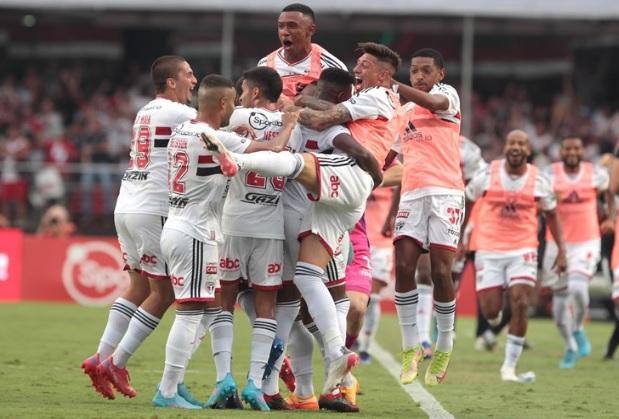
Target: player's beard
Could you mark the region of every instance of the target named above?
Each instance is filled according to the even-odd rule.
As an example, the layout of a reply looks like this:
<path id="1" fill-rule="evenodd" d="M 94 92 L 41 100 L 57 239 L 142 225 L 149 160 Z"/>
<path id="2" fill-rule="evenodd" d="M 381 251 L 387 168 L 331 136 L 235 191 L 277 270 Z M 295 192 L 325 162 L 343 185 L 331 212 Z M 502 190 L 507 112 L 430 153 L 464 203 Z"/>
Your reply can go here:
<path id="1" fill-rule="evenodd" d="M 572 156 L 563 159 L 563 163 L 567 169 L 575 170 L 579 167 L 581 160 L 579 157 L 570 157 Z"/>

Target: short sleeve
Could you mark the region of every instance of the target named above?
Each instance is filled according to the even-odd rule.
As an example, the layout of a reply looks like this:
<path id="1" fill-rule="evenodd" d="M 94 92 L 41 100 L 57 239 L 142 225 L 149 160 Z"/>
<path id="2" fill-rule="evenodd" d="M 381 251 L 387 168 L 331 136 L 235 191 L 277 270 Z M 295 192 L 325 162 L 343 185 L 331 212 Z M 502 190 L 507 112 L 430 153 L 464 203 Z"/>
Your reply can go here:
<path id="1" fill-rule="evenodd" d="M 387 120 L 391 119 L 394 113 L 394 107 L 391 103 L 389 93 L 385 88 L 374 87 L 362 91 L 352 97 L 348 100 L 342 103 L 348 110 L 351 116 L 352 120 L 371 119 L 378 119 L 383 118 Z"/>
<path id="2" fill-rule="evenodd" d="M 442 95 L 447 97 L 449 104 L 447 110 L 441 111 L 436 111 L 435 114 L 441 117 L 454 118 L 459 119 L 460 115 L 460 101 L 459 96 L 456 90 L 451 85 L 440 83 L 433 86 L 433 87 L 429 93 L 435 95 L 433 94 Z"/>
<path id="3" fill-rule="evenodd" d="M 465 189 L 465 193 L 466 197 L 469 201 L 475 201 L 479 199 L 484 194 L 485 190 L 489 187 L 490 175 L 490 169 L 488 165 L 484 170 L 478 171 L 467 185 Z"/>
<path id="4" fill-rule="evenodd" d="M 555 195 L 552 189 L 552 185 L 548 177 L 543 174 L 544 173 L 539 173 L 536 179 L 536 182 L 534 192 L 535 197 L 539 199 L 540 205 L 541 210 L 546 211 L 550 211 L 556 208 L 557 203 Z"/>
<path id="5" fill-rule="evenodd" d="M 345 127 L 341 125 L 335 125 L 321 132 L 320 140 L 321 144 L 318 145 L 321 150 L 336 148 L 336 147 L 333 143 L 334 139 L 341 134 L 346 134 L 350 135 L 350 131 Z"/>
<path id="6" fill-rule="evenodd" d="M 233 112 L 230 118 L 229 125 L 224 129 L 231 130 L 240 126 L 246 125 L 247 127 L 249 118 L 251 111 L 247 108 L 237 107 Z"/>
<path id="7" fill-rule="evenodd" d="M 593 179 L 594 186 L 599 192 L 606 191 L 609 187 L 609 174 L 607 170 L 603 167 L 599 166 L 594 166 Z"/>
<path id="8" fill-rule="evenodd" d="M 229 151 L 240 154 L 244 153 L 251 143 L 251 140 L 240 136 L 235 133 L 218 130 L 216 133 L 217 137 Z"/>
<path id="9" fill-rule="evenodd" d="M 179 111 L 178 115 L 176 119 L 176 123 L 177 125 L 186 121 L 195 119 L 197 117 L 197 113 L 196 109 L 185 105 L 179 104 Z"/>

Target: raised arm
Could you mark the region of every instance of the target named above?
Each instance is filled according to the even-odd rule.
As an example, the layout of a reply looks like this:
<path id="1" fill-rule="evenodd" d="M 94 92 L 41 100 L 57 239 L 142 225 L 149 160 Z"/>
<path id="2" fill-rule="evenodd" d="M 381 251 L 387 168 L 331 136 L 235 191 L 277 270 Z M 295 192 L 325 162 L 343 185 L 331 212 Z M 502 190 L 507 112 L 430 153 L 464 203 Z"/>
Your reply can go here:
<path id="1" fill-rule="evenodd" d="M 370 174 L 374 182 L 374 186 L 377 187 L 381 184 L 383 179 L 381 166 L 370 152 L 362 146 L 351 136 L 345 133 L 341 133 L 334 138 L 333 141 L 334 146 L 348 155 L 356 161 L 359 166 Z"/>
<path id="2" fill-rule="evenodd" d="M 333 108 L 337 105 L 331 102 L 316 98 L 316 97 L 304 95 L 299 95 L 295 101 L 295 105 L 301 107 L 306 107 L 315 110 L 328 110 Z"/>
<path id="3" fill-rule="evenodd" d="M 316 130 L 321 131 L 332 126 L 342 124 L 351 121 L 352 119 L 350 112 L 343 104 L 338 104 L 327 110 L 315 110 L 306 108 L 302 110 L 299 116 L 299 123 Z"/>
<path id="4" fill-rule="evenodd" d="M 438 94 L 430 94 L 400 82 L 394 79 L 393 83 L 398 85 L 398 92 L 401 97 L 431 111 L 444 111 L 449 109 L 449 100 L 446 95 Z"/>

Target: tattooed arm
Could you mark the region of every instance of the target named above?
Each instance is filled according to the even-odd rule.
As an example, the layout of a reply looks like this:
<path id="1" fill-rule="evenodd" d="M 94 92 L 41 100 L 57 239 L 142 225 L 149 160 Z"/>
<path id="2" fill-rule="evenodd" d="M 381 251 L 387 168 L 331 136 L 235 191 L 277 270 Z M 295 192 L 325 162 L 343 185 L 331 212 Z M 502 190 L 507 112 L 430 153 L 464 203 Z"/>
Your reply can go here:
<path id="1" fill-rule="evenodd" d="M 302 110 L 299 117 L 299 123 L 300 123 L 312 129 L 321 131 L 329 127 L 347 122 L 353 120 L 349 111 L 343 104 L 339 104 L 330 109 L 319 111 L 320 110 L 306 109 L 308 108 Z"/>
<path id="2" fill-rule="evenodd" d="M 310 96 L 302 95 L 295 100 L 295 105 L 301 107 L 305 107 L 316 110 L 328 110 L 333 108 L 336 106 L 334 103 Z"/>

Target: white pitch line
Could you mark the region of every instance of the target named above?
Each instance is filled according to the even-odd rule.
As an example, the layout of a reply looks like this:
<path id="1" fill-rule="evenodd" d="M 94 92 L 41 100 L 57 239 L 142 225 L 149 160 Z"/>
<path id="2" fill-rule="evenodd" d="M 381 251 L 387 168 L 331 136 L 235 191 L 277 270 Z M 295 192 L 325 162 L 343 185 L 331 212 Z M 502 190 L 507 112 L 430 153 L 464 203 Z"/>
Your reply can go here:
<path id="1" fill-rule="evenodd" d="M 401 366 L 388 351 L 384 349 L 374 341 L 372 343 L 370 353 L 393 377 L 402 388 L 420 407 L 423 411 L 427 413 L 430 419 L 454 419 L 453 415 L 444 409 L 442 405 L 416 380 L 411 384 L 404 385 L 400 383 L 400 374 Z"/>

